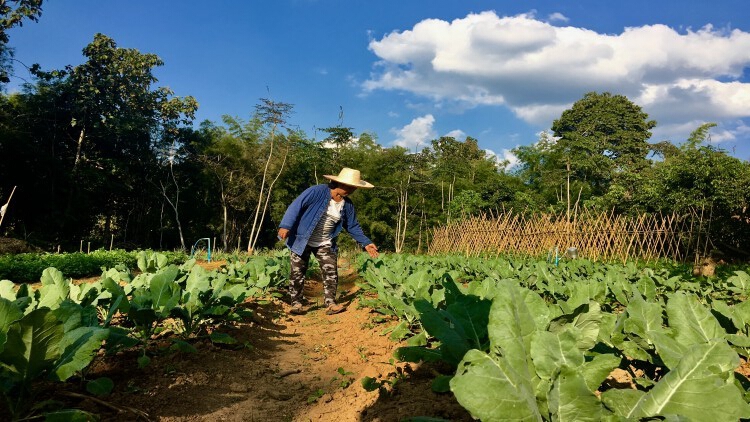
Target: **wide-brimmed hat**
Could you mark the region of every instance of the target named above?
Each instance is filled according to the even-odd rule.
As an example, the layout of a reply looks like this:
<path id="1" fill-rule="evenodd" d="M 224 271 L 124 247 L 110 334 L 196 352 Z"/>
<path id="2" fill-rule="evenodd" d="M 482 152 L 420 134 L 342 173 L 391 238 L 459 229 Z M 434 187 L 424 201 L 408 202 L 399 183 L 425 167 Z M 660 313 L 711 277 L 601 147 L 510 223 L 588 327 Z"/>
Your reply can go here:
<path id="1" fill-rule="evenodd" d="M 355 169 L 347 168 L 343 168 L 337 176 L 331 175 L 324 175 L 325 178 L 335 181 L 339 183 L 360 188 L 372 188 L 375 186 L 365 181 L 361 180 L 360 171 Z"/>

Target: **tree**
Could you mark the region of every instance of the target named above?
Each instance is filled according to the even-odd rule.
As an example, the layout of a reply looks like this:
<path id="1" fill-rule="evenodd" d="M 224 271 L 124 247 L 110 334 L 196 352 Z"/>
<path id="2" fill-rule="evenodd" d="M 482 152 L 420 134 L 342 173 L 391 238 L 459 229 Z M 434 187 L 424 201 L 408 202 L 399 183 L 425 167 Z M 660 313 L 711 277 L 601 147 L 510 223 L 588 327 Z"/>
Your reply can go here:
<path id="1" fill-rule="evenodd" d="M 198 103 L 191 97 L 175 98 L 170 90 L 153 86 L 157 82 L 152 69 L 163 64 L 157 56 L 118 47 L 113 40 L 98 33 L 84 49 L 85 63 L 47 72 L 38 66 L 32 66 L 35 83 L 26 84 L 22 93 L 3 97 L 0 129 L 6 137 L 0 137 L 0 151 L 7 160 L 0 168 L 0 174 L 10 177 L 1 182 L 19 184 L 19 211 L 23 210 L 23 229 L 29 232 L 43 232 L 56 241 L 65 242 L 84 237 L 109 239 L 116 232 L 121 240 L 128 238 L 143 240 L 157 233 L 150 224 L 158 219 L 158 205 L 162 201 L 158 180 L 164 180 L 160 163 L 166 151 L 179 148 L 184 136 L 180 129 L 192 121 Z M 12 181 L 32 172 L 36 177 Z M 26 163 L 25 167 L 16 170 L 16 162 Z"/>
<path id="2" fill-rule="evenodd" d="M 274 186 L 284 169 L 289 150 L 289 146 L 282 146 L 282 151 L 280 159 L 274 155 L 277 142 L 283 139 L 277 139 L 277 130 L 285 125 L 288 118 L 292 111 L 293 105 L 286 103 L 273 101 L 269 99 L 261 99 L 261 104 L 256 106 L 256 112 L 263 124 L 270 126 L 268 152 L 263 171 L 259 190 L 258 201 L 249 237 L 247 250 L 249 254 L 254 252 L 258 240 Z M 272 162 L 276 165 L 271 166 Z"/>
<path id="3" fill-rule="evenodd" d="M 474 183 L 478 165 L 487 161 L 485 152 L 478 147 L 478 140 L 468 136 L 463 143 L 452 137 L 441 137 L 431 142 L 432 150 L 425 149 L 424 154 L 433 154 L 434 166 L 432 173 L 433 182 L 440 184 L 441 196 L 441 209 L 445 214 L 446 220 L 450 220 L 451 216 L 449 207 L 457 189 L 466 188 Z"/>
<path id="4" fill-rule="evenodd" d="M 711 240 L 716 247 L 727 252 L 738 253 L 750 256 L 750 188 L 750 164 L 729 155 L 723 150 L 705 144 L 710 130 L 716 124 L 708 123 L 697 128 L 679 148 L 676 154 L 656 163 L 651 177 L 642 192 L 642 201 L 648 203 L 656 211 L 686 213 L 704 209 L 704 218 L 712 217 L 710 232 Z"/>
<path id="5" fill-rule="evenodd" d="M 17 26 L 23 26 L 24 19 L 37 22 L 42 13 L 42 6 L 43 0 L 0 0 L 0 83 L 8 83 L 10 74 L 12 70 L 13 49 L 8 46 L 9 39 L 8 30 Z"/>
<path id="6" fill-rule="evenodd" d="M 650 166 L 647 157 L 651 147 L 647 140 L 652 136 L 650 131 L 656 124 L 640 107 L 628 100 L 625 96 L 590 92 L 554 121 L 552 126 L 553 134 L 557 139 L 551 149 L 548 162 L 552 169 L 565 170 L 565 198 L 569 214 L 571 203 L 571 190 L 576 182 L 584 182 L 577 188 L 580 193 L 587 191 L 588 196 L 600 196 L 606 193 L 614 179 L 620 175 L 628 175 Z"/>
<path id="7" fill-rule="evenodd" d="M 337 127 L 330 127 L 319 129 L 329 135 L 320 142 L 327 147 L 332 147 L 334 152 L 333 157 L 333 167 L 341 167 L 340 160 L 341 149 L 350 145 L 354 139 L 354 135 L 350 127 L 335 126 Z"/>

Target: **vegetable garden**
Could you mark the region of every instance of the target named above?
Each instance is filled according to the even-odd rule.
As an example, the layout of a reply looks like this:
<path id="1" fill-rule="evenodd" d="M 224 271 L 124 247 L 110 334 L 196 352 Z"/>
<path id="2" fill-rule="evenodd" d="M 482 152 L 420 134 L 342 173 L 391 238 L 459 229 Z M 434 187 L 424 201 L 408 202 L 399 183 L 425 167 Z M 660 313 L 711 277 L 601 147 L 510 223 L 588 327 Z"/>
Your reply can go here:
<path id="1" fill-rule="evenodd" d="M 458 402 L 470 415 L 481 420 L 728 420 L 750 418 L 748 370 L 750 307 L 746 301 L 750 286 L 748 267 L 721 268 L 716 277 L 689 277 L 689 267 L 663 262 L 644 266 L 596 263 L 580 259 L 550 263 L 543 260 L 390 255 L 374 260 L 361 256 L 356 266 L 358 288 L 346 293 L 358 304 L 337 318 L 365 317 L 359 326 L 361 337 L 374 336 L 392 345 L 373 343 L 340 353 L 338 369 L 332 370 L 330 381 L 314 376 L 294 394 L 270 389 L 266 394 L 278 401 L 286 420 L 306 420 L 311 414 L 325 420 L 344 413 L 326 414 L 326 406 L 352 407 L 359 420 L 397 420 L 374 400 L 418 400 L 404 393 L 426 373 L 432 391 L 425 402 Z M 282 383 L 308 374 L 310 366 L 262 368 L 270 362 L 253 348 L 277 354 L 280 349 L 264 349 L 272 337 L 256 336 L 274 324 L 326 332 L 343 320 L 318 320 L 314 313 L 294 320 L 285 315 L 280 299 L 288 270 L 287 257 L 280 253 L 231 261 L 210 271 L 190 260 L 176 266 L 164 254 L 139 253 L 135 272 L 123 266 L 104 270 L 99 280 L 79 285 L 52 267 L 45 270 L 38 286 L 0 281 L 0 351 L 2 390 L 10 419 L 87 420 L 98 418 L 118 420 L 211 420 L 210 412 L 172 417 L 152 407 L 144 411 L 137 401 L 148 399 L 132 391 L 135 381 L 156 368 L 170 375 L 161 362 L 177 367 L 208 346 L 214 360 L 230 359 L 244 349 L 248 360 L 262 366 L 233 368 L 237 378 L 257 371 Z M 407 408 L 416 413 L 397 417 L 466 418 L 436 405 Z M 131 379 L 109 377 L 96 368 L 131 359 Z M 86 397 L 120 410 L 114 417 L 109 408 L 79 405 L 59 397 Z M 331 342 L 314 345 L 315 354 L 333 360 Z M 255 411 L 234 409 L 234 418 L 252 418 Z M 372 348 L 394 349 L 391 359 Z M 367 367 L 376 356 L 386 368 Z M 236 328 L 248 321 L 258 322 L 245 330 Z M 307 356 L 303 362 L 316 362 L 316 358 Z M 253 332 L 247 339 L 238 334 Z"/>

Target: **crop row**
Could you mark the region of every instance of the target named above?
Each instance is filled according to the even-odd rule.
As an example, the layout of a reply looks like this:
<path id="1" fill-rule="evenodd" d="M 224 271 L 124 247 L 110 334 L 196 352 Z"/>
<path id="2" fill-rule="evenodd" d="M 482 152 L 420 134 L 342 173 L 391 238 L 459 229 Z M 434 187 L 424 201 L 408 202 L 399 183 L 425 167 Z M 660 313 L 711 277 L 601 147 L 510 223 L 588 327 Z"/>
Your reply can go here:
<path id="1" fill-rule="evenodd" d="M 231 262 L 219 270 L 207 271 L 190 260 L 179 266 L 170 263 L 166 255 L 141 252 L 136 259 L 140 273 L 134 277 L 125 267 L 113 268 L 104 271 L 99 281 L 83 284 L 75 284 L 55 268 L 45 269 L 41 277 L 41 285 L 37 290 L 26 284 L 18 286 L 7 280 L 0 281 L 0 390 L 14 419 L 33 417 L 38 410 L 34 390 L 41 380 L 65 381 L 75 376 L 84 377 L 93 357 L 103 347 L 107 355 L 124 349 L 140 347 L 139 365 L 146 366 L 150 361 L 146 348 L 154 334 L 164 330 L 168 321 L 175 334 L 170 337 L 173 349 L 185 352 L 195 351 L 190 341 L 200 338 L 207 338 L 216 343 L 232 343 L 236 340 L 214 328 L 251 316 L 251 311 L 240 306 L 248 298 L 266 295 L 270 289 L 279 285 L 288 275 L 287 258 L 254 256 L 245 262 Z M 87 388 L 92 394 L 106 393 L 113 387 L 110 379 L 88 380 Z M 47 418 L 56 417 L 62 420 L 91 417 L 80 411 L 45 412 Z"/>
<path id="2" fill-rule="evenodd" d="M 391 331 L 393 339 L 406 339 L 408 346 L 398 349 L 397 356 L 405 362 L 444 361 L 452 370 L 434 379 L 433 389 L 452 393 L 473 416 L 485 421 L 520 420 L 637 420 L 648 418 L 733 421 L 750 417 L 748 401 L 750 381 L 737 370 L 749 352 L 750 304 L 745 300 L 750 293 L 750 275 L 740 270 L 725 278 L 688 278 L 675 273 L 673 268 L 655 269 L 591 263 L 583 260 L 564 261 L 556 265 L 541 261 L 467 259 L 452 257 L 413 257 L 401 255 L 362 262 L 363 286 L 378 296 L 369 304 L 385 314 L 397 316 L 402 322 Z M 625 375 L 625 380 L 612 380 L 616 373 Z M 370 386 L 378 386 L 378 380 L 367 380 Z"/>

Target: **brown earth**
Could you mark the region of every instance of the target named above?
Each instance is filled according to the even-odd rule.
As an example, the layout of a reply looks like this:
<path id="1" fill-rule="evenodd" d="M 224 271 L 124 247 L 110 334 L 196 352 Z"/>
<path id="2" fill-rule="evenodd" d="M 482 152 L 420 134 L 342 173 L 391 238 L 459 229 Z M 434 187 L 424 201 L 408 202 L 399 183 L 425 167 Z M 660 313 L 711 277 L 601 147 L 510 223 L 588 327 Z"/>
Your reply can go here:
<path id="1" fill-rule="evenodd" d="M 39 252 L 40 249 L 31 245 L 25 241 L 18 239 L 4 237 L 0 237 L 0 255 L 7 254 L 14 254 L 35 252 Z"/>
<path id="2" fill-rule="evenodd" d="M 451 394 L 432 393 L 430 386 L 435 372 L 434 368 L 392 361 L 392 353 L 400 345 L 381 333 L 396 322 L 375 323 L 376 313 L 359 306 L 358 289 L 354 284 L 356 273 L 342 266 L 343 275 L 339 288 L 343 301 L 351 301 L 346 312 L 328 317 L 318 304 L 303 316 L 291 316 L 288 304 L 275 299 L 246 303 L 255 313 L 254 321 L 239 324 L 229 330 L 223 329 L 247 347 L 218 347 L 207 341 L 195 344 L 198 353 L 163 352 L 152 356 L 151 364 L 142 370 L 137 367 L 137 352 L 96 358 L 86 379 L 108 376 L 116 382 L 114 392 L 98 401 L 70 396 L 75 391 L 58 391 L 55 395 L 64 398 L 69 406 L 83 408 L 99 415 L 106 421 L 131 421 L 136 420 L 173 421 L 400 421 L 411 417 L 424 416 L 454 421 L 473 420 Z M 368 392 L 362 387 L 361 379 L 366 376 L 395 383 L 380 391 Z M 309 281 L 305 294 L 313 303 L 321 301 L 321 282 Z"/>

